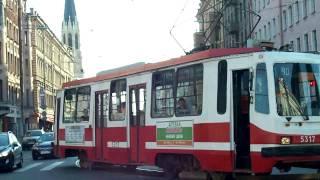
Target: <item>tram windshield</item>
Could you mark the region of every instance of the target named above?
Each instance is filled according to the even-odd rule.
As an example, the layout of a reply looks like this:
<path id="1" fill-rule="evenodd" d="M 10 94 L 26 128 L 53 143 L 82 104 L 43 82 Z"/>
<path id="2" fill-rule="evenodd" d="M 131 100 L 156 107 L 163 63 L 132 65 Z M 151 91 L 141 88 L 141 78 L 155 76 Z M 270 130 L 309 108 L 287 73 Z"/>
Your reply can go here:
<path id="1" fill-rule="evenodd" d="M 279 63 L 274 65 L 275 86 L 277 107 L 277 111 L 280 116 L 320 116 L 320 64 L 289 63 Z"/>

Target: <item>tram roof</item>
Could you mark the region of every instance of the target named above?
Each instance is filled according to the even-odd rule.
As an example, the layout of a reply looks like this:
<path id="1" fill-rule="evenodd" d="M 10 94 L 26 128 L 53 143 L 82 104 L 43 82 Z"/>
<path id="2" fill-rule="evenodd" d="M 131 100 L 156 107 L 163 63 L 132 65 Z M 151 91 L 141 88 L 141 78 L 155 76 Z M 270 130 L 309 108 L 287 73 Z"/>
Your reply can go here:
<path id="1" fill-rule="evenodd" d="M 113 71 L 109 73 L 98 75 L 94 77 L 86 78 L 72 81 L 64 83 L 62 87 L 69 87 L 92 83 L 95 82 L 127 76 L 139 73 L 165 68 L 182 64 L 199 61 L 205 59 L 221 57 L 226 56 L 239 54 L 243 54 L 262 51 L 260 48 L 223 48 L 219 49 L 211 49 L 175 58 L 168 60 L 155 63 L 150 63 L 144 64 L 140 66 L 124 69 L 120 69 L 119 71 Z"/>

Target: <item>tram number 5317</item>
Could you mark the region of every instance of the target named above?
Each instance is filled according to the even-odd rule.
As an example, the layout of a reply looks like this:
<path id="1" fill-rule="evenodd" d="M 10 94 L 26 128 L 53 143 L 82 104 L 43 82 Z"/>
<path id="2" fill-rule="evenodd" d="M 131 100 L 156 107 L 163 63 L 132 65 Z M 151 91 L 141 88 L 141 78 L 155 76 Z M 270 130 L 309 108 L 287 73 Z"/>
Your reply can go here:
<path id="1" fill-rule="evenodd" d="M 316 136 L 300 136 L 300 143 L 315 143 L 316 138 L 314 137 Z"/>

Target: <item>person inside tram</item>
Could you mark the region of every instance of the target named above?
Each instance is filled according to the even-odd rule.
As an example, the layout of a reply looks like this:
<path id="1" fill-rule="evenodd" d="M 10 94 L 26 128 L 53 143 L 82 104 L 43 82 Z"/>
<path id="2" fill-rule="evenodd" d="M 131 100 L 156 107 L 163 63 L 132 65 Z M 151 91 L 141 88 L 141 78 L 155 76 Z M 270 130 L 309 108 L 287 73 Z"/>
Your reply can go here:
<path id="1" fill-rule="evenodd" d="M 81 121 L 89 121 L 89 114 L 88 109 L 84 109 L 83 112 L 83 114 L 80 118 Z"/>
<path id="2" fill-rule="evenodd" d="M 112 119 L 117 120 L 123 120 L 125 119 L 126 109 L 126 103 L 124 102 L 120 104 L 120 109 L 119 109 L 113 113 L 112 114 Z"/>
<path id="3" fill-rule="evenodd" d="M 177 110 L 176 108 L 177 113 L 182 115 L 185 114 L 190 114 L 190 112 L 187 105 L 186 100 L 182 97 L 180 98 L 179 99 L 177 103 Z"/>

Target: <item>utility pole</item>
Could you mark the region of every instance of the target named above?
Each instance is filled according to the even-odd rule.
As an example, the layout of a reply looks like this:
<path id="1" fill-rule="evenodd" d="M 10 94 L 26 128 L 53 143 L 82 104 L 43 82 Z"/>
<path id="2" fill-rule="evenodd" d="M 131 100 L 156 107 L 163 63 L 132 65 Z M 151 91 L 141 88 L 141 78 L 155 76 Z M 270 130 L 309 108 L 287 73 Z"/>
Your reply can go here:
<path id="1" fill-rule="evenodd" d="M 23 127 L 18 128 L 18 136 L 23 136 L 24 132 L 25 125 L 24 118 L 24 99 L 23 93 L 24 95 L 24 80 L 23 61 L 23 49 L 22 51 L 23 46 L 22 29 L 22 18 L 23 14 L 22 9 L 22 5 L 21 0 L 18 0 L 18 17 L 19 35 L 19 56 L 20 62 L 19 60 L 20 68 L 20 93 L 21 111 L 20 109 L 21 117 L 21 123 L 17 123 L 23 126 Z M 27 0 L 23 0 L 25 2 Z"/>

